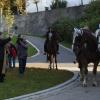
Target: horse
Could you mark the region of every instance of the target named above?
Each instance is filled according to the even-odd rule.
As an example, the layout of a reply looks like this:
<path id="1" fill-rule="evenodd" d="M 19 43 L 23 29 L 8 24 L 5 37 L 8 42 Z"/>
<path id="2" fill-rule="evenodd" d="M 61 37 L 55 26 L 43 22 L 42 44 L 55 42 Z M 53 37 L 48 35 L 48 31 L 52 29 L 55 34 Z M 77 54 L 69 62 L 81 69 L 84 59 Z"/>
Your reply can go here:
<path id="1" fill-rule="evenodd" d="M 74 38 L 73 39 L 73 52 L 75 53 L 77 62 L 78 62 L 78 66 L 80 69 L 80 79 L 82 82 L 83 87 L 86 87 L 87 85 L 87 81 L 88 69 L 88 65 L 89 63 L 93 63 L 94 64 L 93 69 L 93 86 L 97 86 L 96 77 L 97 71 L 97 67 L 99 63 L 100 59 L 100 54 L 99 54 L 100 52 L 98 50 L 98 43 L 96 37 L 91 33 L 93 32 L 84 29 L 78 30 L 79 29 L 74 29 L 74 34 L 76 34 Z"/>
<path id="2" fill-rule="evenodd" d="M 54 66 L 56 66 L 56 71 L 58 69 L 57 64 L 57 42 L 55 36 L 56 35 L 51 35 L 48 40 L 47 45 L 47 59 L 49 62 L 49 69 L 52 69 L 52 65 L 54 70 Z M 53 32 L 53 34 L 54 34 L 54 33 Z"/>

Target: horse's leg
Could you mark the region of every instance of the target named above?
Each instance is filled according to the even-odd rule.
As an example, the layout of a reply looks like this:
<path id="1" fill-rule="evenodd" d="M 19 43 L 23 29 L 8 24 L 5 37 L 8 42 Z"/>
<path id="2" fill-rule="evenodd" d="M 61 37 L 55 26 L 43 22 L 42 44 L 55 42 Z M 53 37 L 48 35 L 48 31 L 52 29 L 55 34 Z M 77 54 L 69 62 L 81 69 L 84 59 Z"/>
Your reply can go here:
<path id="1" fill-rule="evenodd" d="M 97 67 L 99 62 L 95 63 L 94 62 L 93 74 L 93 86 L 97 86 L 96 77 L 97 71 Z"/>
<path id="2" fill-rule="evenodd" d="M 47 63 L 49 60 L 49 56 L 47 52 Z"/>
<path id="3" fill-rule="evenodd" d="M 78 66 L 80 70 L 80 81 L 83 81 L 83 73 L 82 69 L 82 65 L 79 61 Z"/>
<path id="4" fill-rule="evenodd" d="M 53 70 L 54 68 L 54 64 L 55 60 L 53 55 L 52 57 L 53 61 Z"/>
<path id="5" fill-rule="evenodd" d="M 57 55 L 55 53 L 55 58 L 56 70 L 58 70 L 57 63 Z"/>
<path id="6" fill-rule="evenodd" d="M 84 76 L 83 73 L 82 68 L 80 68 L 80 81 L 83 81 Z"/>
<path id="7" fill-rule="evenodd" d="M 52 54 L 51 58 L 52 60 L 51 59 L 53 67 L 54 70 L 54 56 Z"/>
<path id="8" fill-rule="evenodd" d="M 49 68 L 51 71 L 51 66 L 52 62 L 51 58 L 51 54 L 48 55 L 49 61 Z"/>
<path id="9" fill-rule="evenodd" d="M 88 72 L 87 68 L 88 64 L 83 64 L 82 70 L 83 72 L 83 76 L 84 74 L 83 79 L 83 87 L 87 87 L 87 76 Z"/>

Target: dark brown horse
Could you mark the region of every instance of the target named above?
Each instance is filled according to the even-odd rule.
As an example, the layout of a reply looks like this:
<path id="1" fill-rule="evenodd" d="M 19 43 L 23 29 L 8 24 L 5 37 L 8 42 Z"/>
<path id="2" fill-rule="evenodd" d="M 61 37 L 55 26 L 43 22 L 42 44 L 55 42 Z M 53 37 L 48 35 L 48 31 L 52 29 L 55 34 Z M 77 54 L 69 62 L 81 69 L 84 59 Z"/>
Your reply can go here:
<path id="1" fill-rule="evenodd" d="M 55 65 L 57 70 L 58 69 L 57 66 L 57 41 L 55 37 L 56 37 L 56 35 L 52 35 L 48 40 L 47 45 L 47 58 L 50 64 L 49 66 L 49 70 L 50 68 L 51 70 L 53 65 L 53 70 Z M 53 34 L 54 34 L 54 33 L 53 32 Z"/>
<path id="2" fill-rule="evenodd" d="M 87 68 L 89 63 L 93 63 L 94 64 L 93 69 L 93 76 L 94 74 L 93 81 L 93 86 L 96 86 L 97 84 L 96 79 L 97 67 L 99 63 L 100 59 L 100 57 L 98 49 L 98 43 L 96 37 L 91 34 L 93 33 L 88 30 L 83 29 L 83 30 L 80 31 L 81 33 L 77 35 L 76 35 L 75 39 L 74 40 L 73 50 L 76 56 L 76 59 L 79 65 L 80 71 L 80 77 L 83 82 L 83 86 L 87 86 L 87 80 L 88 68 Z M 77 32 L 75 33 L 77 34 Z"/>

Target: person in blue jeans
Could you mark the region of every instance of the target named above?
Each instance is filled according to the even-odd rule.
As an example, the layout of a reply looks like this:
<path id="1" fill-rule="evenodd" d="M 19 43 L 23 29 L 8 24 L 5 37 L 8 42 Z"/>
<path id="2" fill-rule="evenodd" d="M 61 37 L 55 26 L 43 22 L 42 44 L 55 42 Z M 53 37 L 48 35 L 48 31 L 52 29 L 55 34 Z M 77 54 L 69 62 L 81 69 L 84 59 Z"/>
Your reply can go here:
<path id="1" fill-rule="evenodd" d="M 9 42 L 8 47 L 8 59 L 9 67 L 11 68 L 15 68 L 15 62 L 17 54 L 17 51 L 15 45 L 11 42 Z"/>
<path id="2" fill-rule="evenodd" d="M 22 38 L 21 35 L 18 35 L 18 38 L 16 44 L 17 53 L 19 64 L 19 72 L 20 74 L 24 74 L 26 66 L 27 56 L 28 45 L 25 39 Z"/>

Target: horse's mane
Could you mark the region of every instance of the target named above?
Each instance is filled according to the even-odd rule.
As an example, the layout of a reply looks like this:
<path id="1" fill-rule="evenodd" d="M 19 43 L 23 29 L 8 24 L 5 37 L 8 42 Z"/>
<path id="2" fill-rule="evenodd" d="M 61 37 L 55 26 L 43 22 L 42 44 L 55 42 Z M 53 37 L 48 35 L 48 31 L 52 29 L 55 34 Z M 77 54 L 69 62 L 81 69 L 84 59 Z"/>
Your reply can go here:
<path id="1" fill-rule="evenodd" d="M 97 40 L 95 36 L 93 35 L 91 31 L 83 29 L 82 40 L 82 42 L 87 44 L 87 48 L 92 51 L 98 50 L 97 49 Z"/>

